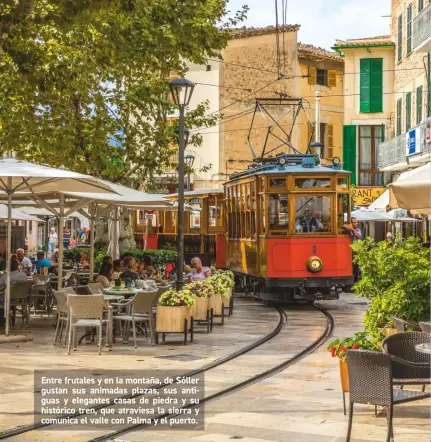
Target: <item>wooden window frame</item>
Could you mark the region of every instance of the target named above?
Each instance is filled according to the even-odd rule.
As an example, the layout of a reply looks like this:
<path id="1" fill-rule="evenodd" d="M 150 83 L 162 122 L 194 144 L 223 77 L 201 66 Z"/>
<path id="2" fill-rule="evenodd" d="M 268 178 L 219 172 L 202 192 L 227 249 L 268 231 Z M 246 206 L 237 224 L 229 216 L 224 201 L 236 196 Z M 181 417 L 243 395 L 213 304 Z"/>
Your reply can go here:
<path id="1" fill-rule="evenodd" d="M 413 7 L 412 3 L 410 3 L 407 8 L 407 56 L 409 56 L 412 52 L 412 38 L 413 18 Z"/>
<path id="2" fill-rule="evenodd" d="M 403 102 L 402 98 L 400 98 L 397 100 L 396 119 L 396 135 L 401 135 L 402 131 L 402 112 Z"/>
<path id="3" fill-rule="evenodd" d="M 406 95 L 406 101 L 405 106 L 406 110 L 405 115 L 405 122 L 406 132 L 407 132 L 411 129 L 412 125 L 412 99 L 412 95 L 409 91 Z"/>
<path id="4" fill-rule="evenodd" d="M 377 148 L 375 142 L 376 138 L 375 133 L 375 128 L 381 128 L 383 132 L 382 125 L 359 125 L 358 128 L 358 185 L 361 186 L 369 186 L 367 187 L 381 186 L 381 184 L 376 184 L 376 175 L 381 174 L 377 166 L 376 161 L 376 150 Z M 371 138 L 371 169 L 361 169 L 361 138 Z M 371 180 L 371 184 L 365 183 L 361 183 L 361 173 L 366 173 L 371 174 L 372 178 Z M 361 128 L 365 128 L 367 127 L 371 128 L 370 137 L 361 137 Z"/>
<path id="5" fill-rule="evenodd" d="M 321 69 L 317 68 L 316 71 L 316 84 L 322 86 L 328 86 L 328 70 L 324 69 Z M 319 73 L 321 77 L 323 73 L 323 83 L 319 83 Z"/>

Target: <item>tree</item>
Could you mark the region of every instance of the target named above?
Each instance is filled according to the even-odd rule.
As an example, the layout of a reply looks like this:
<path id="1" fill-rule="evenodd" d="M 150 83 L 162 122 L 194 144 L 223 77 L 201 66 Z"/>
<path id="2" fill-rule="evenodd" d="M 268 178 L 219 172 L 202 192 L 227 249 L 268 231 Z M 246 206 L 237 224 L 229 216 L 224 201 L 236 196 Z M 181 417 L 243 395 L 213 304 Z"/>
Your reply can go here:
<path id="1" fill-rule="evenodd" d="M 168 166 L 175 140 L 175 124 L 170 124 L 168 117 L 175 112 L 169 98 L 169 72 L 186 73 L 186 60 L 203 65 L 207 57 L 219 57 L 230 36 L 228 28 L 244 18 L 246 7 L 231 19 L 225 20 L 227 0 L 6 0 L 1 3 L 0 18 L 0 146 L 1 151 L 15 151 L 20 157 L 57 166 L 64 165 L 72 169 L 116 180 L 131 176 L 151 182 L 151 178 Z M 188 112 L 187 123 L 189 128 L 213 124 L 215 116 L 206 117 L 207 103 L 202 103 L 194 111 Z M 198 145 L 203 141 L 196 133 L 190 143 Z"/>

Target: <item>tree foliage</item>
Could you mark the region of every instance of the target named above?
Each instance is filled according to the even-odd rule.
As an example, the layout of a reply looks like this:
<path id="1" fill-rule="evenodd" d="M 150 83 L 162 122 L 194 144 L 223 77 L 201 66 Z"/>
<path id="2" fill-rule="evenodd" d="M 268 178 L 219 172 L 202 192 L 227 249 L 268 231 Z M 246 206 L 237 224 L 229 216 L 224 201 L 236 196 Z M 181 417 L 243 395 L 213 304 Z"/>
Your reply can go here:
<path id="1" fill-rule="evenodd" d="M 204 65 L 206 57 L 219 57 L 229 38 L 228 28 L 244 17 L 245 9 L 236 14 L 233 19 L 225 20 L 227 0 L 3 0 L 0 5 L 0 143 L 1 151 L 15 151 L 20 157 L 57 166 L 64 165 L 72 169 L 112 179 L 128 176 L 133 171 L 141 178 L 149 179 L 168 165 L 172 152 L 171 147 L 175 142 L 175 125 L 169 124 L 168 118 L 174 111 L 169 95 L 169 72 L 183 74 L 186 70 L 186 61 Z M 202 103 L 196 109 L 188 113 L 187 124 L 189 128 L 198 127 L 213 123 L 214 117 L 206 117 L 207 103 Z M 197 146 L 203 140 L 196 134 L 190 141 Z"/>
<path id="2" fill-rule="evenodd" d="M 429 249 L 422 247 L 419 239 L 413 237 L 403 240 L 398 236 L 395 242 L 383 241 L 376 243 L 369 238 L 351 245 L 356 253 L 355 261 L 362 268 L 362 278 L 353 288 L 357 295 L 372 299 L 365 314 L 364 321 L 365 328 L 373 338 L 378 339 L 382 337 L 380 328 L 393 325 L 392 319 L 393 315 L 415 323 L 424 320 L 428 320 L 430 316 L 430 284 L 431 274 Z"/>

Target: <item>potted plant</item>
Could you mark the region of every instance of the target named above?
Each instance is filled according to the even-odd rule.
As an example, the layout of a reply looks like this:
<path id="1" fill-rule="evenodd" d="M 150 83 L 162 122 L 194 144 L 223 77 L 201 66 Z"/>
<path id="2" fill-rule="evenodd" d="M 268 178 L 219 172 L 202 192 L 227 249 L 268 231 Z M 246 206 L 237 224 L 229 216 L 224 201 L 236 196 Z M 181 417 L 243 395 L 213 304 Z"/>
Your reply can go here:
<path id="1" fill-rule="evenodd" d="M 192 309 L 191 315 L 193 316 L 194 320 L 203 321 L 208 320 L 209 302 L 210 297 L 214 295 L 214 291 L 211 285 L 207 284 L 206 285 L 206 281 L 196 281 L 192 283 L 187 285 L 182 291 L 187 293 L 195 298 L 195 303 Z"/>
<path id="2" fill-rule="evenodd" d="M 367 338 L 367 332 L 357 332 L 352 337 L 348 337 L 341 340 L 337 339 L 330 343 L 327 348 L 330 352 L 332 357 L 339 357 L 339 364 L 341 380 L 342 393 L 349 392 L 349 382 L 347 364 L 346 359 L 347 351 L 353 349 L 378 350 L 378 346 Z"/>
<path id="3" fill-rule="evenodd" d="M 190 324 L 191 316 L 191 309 L 195 302 L 195 297 L 189 292 L 184 290 L 178 291 L 171 289 L 160 296 L 157 307 L 156 326 L 156 330 L 158 333 L 181 332 L 186 332 L 186 324 Z"/>
<path id="4" fill-rule="evenodd" d="M 228 305 L 228 288 L 226 284 L 226 280 L 222 273 L 218 273 L 210 277 L 205 280 L 206 284 L 211 286 L 214 292 L 214 293 L 210 298 L 209 307 L 213 309 L 213 313 L 216 317 L 224 314 L 223 309 L 224 305 Z"/>

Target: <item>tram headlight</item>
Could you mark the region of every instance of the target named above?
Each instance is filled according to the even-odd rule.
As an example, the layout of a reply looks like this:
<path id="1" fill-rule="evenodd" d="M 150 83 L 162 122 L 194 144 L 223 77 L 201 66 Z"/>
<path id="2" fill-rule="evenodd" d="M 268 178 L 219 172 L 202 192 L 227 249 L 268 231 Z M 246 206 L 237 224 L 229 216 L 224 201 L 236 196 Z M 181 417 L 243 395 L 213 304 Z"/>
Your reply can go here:
<path id="1" fill-rule="evenodd" d="M 340 165 L 341 161 L 342 160 L 338 157 L 333 157 L 332 160 L 333 165 L 336 166 Z"/>
<path id="2" fill-rule="evenodd" d="M 320 272 L 323 266 L 322 260 L 319 257 L 313 256 L 309 258 L 307 262 L 307 266 L 310 271 L 310 272 L 315 273 Z"/>
<path id="3" fill-rule="evenodd" d="M 279 158 L 278 159 L 278 163 L 282 166 L 284 166 L 285 165 L 287 161 L 286 158 L 282 157 L 281 157 Z"/>

